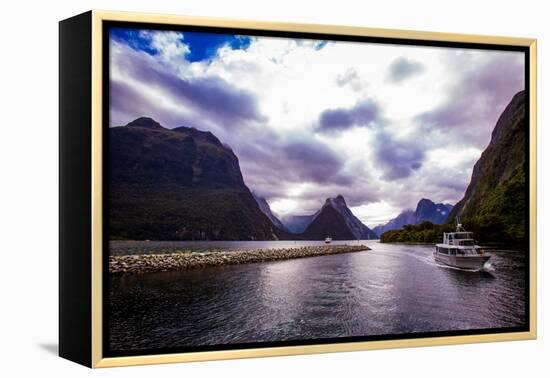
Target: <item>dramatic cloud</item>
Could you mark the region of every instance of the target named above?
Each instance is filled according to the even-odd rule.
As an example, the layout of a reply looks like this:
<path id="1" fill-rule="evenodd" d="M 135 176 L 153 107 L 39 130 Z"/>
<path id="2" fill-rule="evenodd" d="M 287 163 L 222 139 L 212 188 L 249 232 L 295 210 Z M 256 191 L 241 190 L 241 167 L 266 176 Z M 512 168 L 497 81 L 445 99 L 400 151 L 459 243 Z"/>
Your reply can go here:
<path id="1" fill-rule="evenodd" d="M 162 96 L 167 97 L 178 107 L 190 107 L 196 112 L 204 114 L 225 126 L 232 126 L 239 123 L 245 123 L 249 121 L 261 121 L 262 117 L 259 113 L 256 100 L 251 94 L 243 90 L 237 89 L 219 77 L 202 77 L 190 79 L 182 78 L 144 53 L 131 50 L 114 44 L 113 48 L 115 61 L 112 69 L 122 73 L 127 77 L 139 80 L 139 86 L 153 89 Z M 125 98 L 113 98 L 112 111 L 119 111 L 118 107 L 128 109 L 128 105 L 124 104 Z M 163 56 L 175 54 L 169 47 L 167 52 Z M 137 106 L 135 111 L 142 111 Z M 128 84 L 127 89 L 132 88 Z"/>
<path id="2" fill-rule="evenodd" d="M 416 139 L 410 139 L 400 140 L 382 130 L 377 136 L 376 151 L 377 161 L 384 170 L 384 177 L 388 180 L 394 180 L 404 178 L 409 176 L 420 168 L 425 158 L 425 147 Z"/>
<path id="3" fill-rule="evenodd" d="M 404 57 L 396 58 L 390 65 L 387 80 L 394 83 L 399 83 L 415 75 L 423 72 L 425 68 L 421 63 L 410 60 Z"/>
<path id="4" fill-rule="evenodd" d="M 288 167 L 294 167 L 292 169 L 297 171 L 300 178 L 304 181 L 311 181 L 319 183 L 326 183 L 332 181 L 331 178 L 339 176 L 335 173 L 339 172 L 343 164 L 333 152 L 325 148 L 320 148 L 309 141 L 303 141 L 299 142 L 294 142 L 284 146 L 283 153 L 289 163 Z M 349 184 L 350 180 L 342 180 L 342 178 L 338 178 L 338 182 L 342 184 Z"/>
<path id="5" fill-rule="evenodd" d="M 349 128 L 353 126 L 367 126 L 374 122 L 378 121 L 380 116 L 380 111 L 378 105 L 372 101 L 365 101 L 355 105 L 354 107 L 346 109 L 331 109 L 323 111 L 320 116 L 318 130 L 322 132 L 341 131 Z"/>
<path id="6" fill-rule="evenodd" d="M 480 147 L 485 146 L 498 117 L 515 94 L 524 88 L 524 62 L 521 55 L 517 54 L 495 52 L 488 58 L 479 53 L 461 54 L 447 60 L 448 64 L 458 71 L 457 79 L 448 87 L 445 101 L 433 109 L 417 116 L 416 120 L 427 132 L 432 131 L 450 135 L 462 143 L 471 143 Z"/>
<path id="7" fill-rule="evenodd" d="M 267 140 L 251 135 L 251 142 L 250 147 L 238 146 L 235 152 L 242 157 L 241 164 L 251 175 L 251 180 L 257 176 L 263 181 L 268 180 L 278 187 L 286 182 L 297 183 L 328 184 L 349 185 L 352 181 L 342 172 L 345 161 L 325 144 L 311 140 L 296 139 L 286 140 L 273 136 Z M 265 190 L 260 190 L 262 195 L 266 194 Z"/>
<path id="8" fill-rule="evenodd" d="M 354 213 L 369 226 L 385 222 L 406 208 L 414 208 L 420 198 L 429 198 L 436 202 L 456 202 L 461 199 L 469 182 L 473 166 L 489 141 L 495 122 L 507 103 L 524 85 L 524 63 L 522 53 L 498 51 L 257 37 L 117 28 L 110 33 L 110 126 L 123 125 L 141 116 L 152 117 L 166 127 L 190 126 L 213 133 L 237 154 L 246 184 L 269 202 L 271 207 L 279 216 L 312 214 L 331 196 L 342 194 Z"/>

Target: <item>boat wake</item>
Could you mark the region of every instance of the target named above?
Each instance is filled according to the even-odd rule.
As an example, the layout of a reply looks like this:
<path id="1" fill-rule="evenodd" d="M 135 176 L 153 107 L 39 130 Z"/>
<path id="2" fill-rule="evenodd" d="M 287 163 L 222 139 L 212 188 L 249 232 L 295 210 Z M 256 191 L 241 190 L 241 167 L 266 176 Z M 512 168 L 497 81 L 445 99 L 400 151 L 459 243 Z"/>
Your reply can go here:
<path id="1" fill-rule="evenodd" d="M 483 266 L 483 270 L 487 272 L 495 272 L 495 268 L 492 262 L 488 262 Z"/>
<path id="2" fill-rule="evenodd" d="M 486 275 L 489 277 L 496 277 L 495 272 L 496 272 L 495 267 L 491 264 L 493 263 L 486 263 L 482 268 L 478 269 L 473 269 L 463 268 L 451 266 L 445 264 L 441 264 L 437 262 L 433 261 L 434 265 L 435 265 L 440 268 L 470 273 L 483 273 L 481 274 Z"/>
<path id="3" fill-rule="evenodd" d="M 434 265 L 441 268 L 446 269 L 458 271 L 467 272 L 481 272 L 485 270 L 483 268 L 479 269 L 476 269 L 462 268 L 439 263 L 434 261 Z"/>

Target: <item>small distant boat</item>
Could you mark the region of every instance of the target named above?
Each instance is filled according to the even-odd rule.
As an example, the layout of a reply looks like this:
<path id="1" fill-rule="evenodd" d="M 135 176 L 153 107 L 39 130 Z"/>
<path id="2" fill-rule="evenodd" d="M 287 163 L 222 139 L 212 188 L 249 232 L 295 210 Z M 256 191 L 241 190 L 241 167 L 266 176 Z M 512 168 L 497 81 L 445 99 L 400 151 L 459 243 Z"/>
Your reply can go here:
<path id="1" fill-rule="evenodd" d="M 325 237 L 325 244 L 330 244 L 332 242 L 332 238 L 331 237 L 327 237 L 326 239 Z"/>
<path id="2" fill-rule="evenodd" d="M 481 247 L 475 244 L 472 232 L 468 232 L 462 227 L 457 217 L 457 225 L 456 232 L 446 233 L 443 234 L 443 243 L 435 245 L 434 257 L 437 262 L 454 267 L 464 269 L 481 270 L 486 262 L 490 259 L 491 255 L 486 253 Z"/>

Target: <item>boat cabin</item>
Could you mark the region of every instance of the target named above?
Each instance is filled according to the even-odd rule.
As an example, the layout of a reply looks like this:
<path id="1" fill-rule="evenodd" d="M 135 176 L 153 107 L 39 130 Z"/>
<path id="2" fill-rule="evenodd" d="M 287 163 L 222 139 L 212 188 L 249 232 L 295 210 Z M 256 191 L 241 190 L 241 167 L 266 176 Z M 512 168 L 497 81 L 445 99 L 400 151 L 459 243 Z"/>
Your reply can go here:
<path id="1" fill-rule="evenodd" d="M 453 245 L 460 246 L 474 246 L 473 232 L 452 232 L 450 233 L 443 233 L 443 244 Z"/>
<path id="2" fill-rule="evenodd" d="M 443 233 L 443 245 L 436 245 L 437 252 L 448 255 L 473 255 L 481 253 L 476 250 L 475 242 L 474 241 L 472 232 L 454 232 L 450 233 Z"/>

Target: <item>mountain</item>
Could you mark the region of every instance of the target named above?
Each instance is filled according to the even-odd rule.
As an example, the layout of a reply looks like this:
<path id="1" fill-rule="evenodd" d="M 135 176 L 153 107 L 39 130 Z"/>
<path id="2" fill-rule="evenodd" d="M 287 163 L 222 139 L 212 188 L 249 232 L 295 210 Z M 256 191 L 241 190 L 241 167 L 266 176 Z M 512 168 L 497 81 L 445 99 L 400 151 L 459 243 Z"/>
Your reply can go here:
<path id="1" fill-rule="evenodd" d="M 211 133 L 187 127 L 167 129 L 151 118 L 141 117 L 124 126 L 109 128 L 109 179 L 110 187 L 109 205 L 110 239 L 193 240 L 278 240 L 279 231 L 262 212 L 252 194 L 245 184 L 241 173 L 238 159 L 230 148 L 222 144 L 218 138 Z"/>
<path id="2" fill-rule="evenodd" d="M 137 127 L 149 129 L 154 130 L 166 130 L 161 124 L 154 120 L 148 117 L 141 117 L 137 119 L 133 121 L 132 121 L 125 126 L 130 127 Z"/>
<path id="3" fill-rule="evenodd" d="M 453 206 L 449 204 L 444 204 L 442 203 L 436 204 L 432 201 L 428 199 L 421 199 L 418 203 L 415 211 L 409 210 L 404 211 L 384 225 L 380 225 L 373 228 L 373 231 L 379 236 L 388 231 L 400 229 L 409 224 L 416 225 L 425 221 L 429 221 L 434 224 L 440 224 L 445 223 Z"/>
<path id="4" fill-rule="evenodd" d="M 303 233 L 309 224 L 310 224 L 317 214 L 318 213 L 311 215 L 285 216 L 282 220 L 283 223 L 290 232 L 297 234 Z"/>
<path id="5" fill-rule="evenodd" d="M 379 238 L 375 233 L 366 226 L 357 218 L 356 218 L 348 207 L 343 196 L 339 195 L 336 198 L 327 198 L 321 209 L 316 214 L 314 218 L 304 231 L 302 237 L 309 240 L 322 240 L 329 236 L 336 240 L 373 239 Z"/>
<path id="6" fill-rule="evenodd" d="M 416 218 L 414 210 L 406 210 L 401 212 L 397 217 L 391 220 L 387 223 L 383 225 L 374 226 L 373 230 L 379 237 L 385 232 L 392 230 L 400 229 L 404 226 L 408 224 L 416 224 Z"/>
<path id="7" fill-rule="evenodd" d="M 425 221 L 429 221 L 434 224 L 441 224 L 445 222 L 449 216 L 449 214 L 453 208 L 453 205 L 449 204 L 442 203 L 436 204 L 432 201 L 428 199 L 421 199 L 418 203 L 415 211 L 416 225 Z"/>
<path id="8" fill-rule="evenodd" d="M 459 216 L 462 223 L 481 235 L 485 240 L 496 241 L 523 241 L 525 237 L 525 226 L 527 215 L 526 162 L 526 136 L 528 131 L 525 115 L 525 92 L 521 91 L 514 96 L 499 118 L 493 131 L 490 143 L 474 166 L 470 183 L 462 200 L 456 204 L 448 219 L 450 221 Z"/>
<path id="9" fill-rule="evenodd" d="M 274 226 L 283 231 L 289 231 L 285 225 L 273 214 L 269 205 L 265 198 L 259 196 L 252 192 L 253 196 L 257 203 L 260 209 L 270 220 Z"/>

